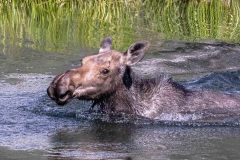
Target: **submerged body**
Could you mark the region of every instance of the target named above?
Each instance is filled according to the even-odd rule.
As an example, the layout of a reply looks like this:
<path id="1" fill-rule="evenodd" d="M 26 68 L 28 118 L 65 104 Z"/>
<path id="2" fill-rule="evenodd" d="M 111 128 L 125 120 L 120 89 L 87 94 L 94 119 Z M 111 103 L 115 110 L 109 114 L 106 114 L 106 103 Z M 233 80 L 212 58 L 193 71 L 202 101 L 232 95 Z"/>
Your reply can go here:
<path id="1" fill-rule="evenodd" d="M 80 67 L 68 71 L 56 77 L 50 85 L 48 89 L 48 95 L 59 104 L 64 105 L 69 100 L 73 98 L 77 98 L 81 100 L 90 100 L 94 101 L 93 106 L 99 105 L 101 109 L 109 113 L 115 112 L 116 113 L 127 113 L 141 116 L 153 119 L 161 119 L 162 116 L 168 114 L 183 114 L 181 115 L 193 114 L 200 115 L 200 118 L 208 119 L 214 117 L 220 118 L 226 115 L 240 115 L 240 96 L 226 94 L 218 92 L 206 91 L 190 91 L 163 75 L 159 75 L 150 78 L 144 77 L 138 73 L 134 72 L 131 66 L 140 61 L 144 55 L 144 51 L 148 45 L 146 42 L 139 42 L 131 45 L 127 51 L 122 53 L 110 49 L 112 43 L 110 38 L 107 38 L 102 41 L 99 54 L 90 56 L 84 58 Z"/>
<path id="2" fill-rule="evenodd" d="M 221 92 L 205 91 L 191 91 L 186 89 L 182 86 L 175 82 L 170 78 L 162 74 L 156 77 L 146 79 L 131 71 L 127 77 L 127 79 L 122 81 L 126 81 L 132 84 L 121 84 L 116 91 L 99 99 L 98 102 L 102 107 L 100 107 L 108 113 L 115 112 L 122 112 L 126 113 L 139 115 L 145 117 L 153 119 L 161 119 L 162 116 L 166 115 L 170 115 L 179 114 L 183 116 L 186 115 L 191 115 L 195 114 L 202 117 L 198 117 L 203 119 L 213 118 L 210 116 L 214 116 L 219 118 L 228 115 L 240 115 L 240 96 L 236 95 L 226 94 Z"/>

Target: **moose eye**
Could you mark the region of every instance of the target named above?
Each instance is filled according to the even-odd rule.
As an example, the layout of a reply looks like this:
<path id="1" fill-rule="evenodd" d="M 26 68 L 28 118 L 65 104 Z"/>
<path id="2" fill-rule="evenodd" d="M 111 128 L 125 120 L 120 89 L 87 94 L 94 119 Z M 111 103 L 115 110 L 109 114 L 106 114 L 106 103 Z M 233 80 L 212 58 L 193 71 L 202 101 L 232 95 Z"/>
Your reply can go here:
<path id="1" fill-rule="evenodd" d="M 101 73 L 106 75 L 107 74 L 111 71 L 108 69 L 103 69 L 101 72 Z"/>
<path id="2" fill-rule="evenodd" d="M 82 65 L 82 61 L 84 60 L 80 59 L 79 67 L 83 66 Z"/>

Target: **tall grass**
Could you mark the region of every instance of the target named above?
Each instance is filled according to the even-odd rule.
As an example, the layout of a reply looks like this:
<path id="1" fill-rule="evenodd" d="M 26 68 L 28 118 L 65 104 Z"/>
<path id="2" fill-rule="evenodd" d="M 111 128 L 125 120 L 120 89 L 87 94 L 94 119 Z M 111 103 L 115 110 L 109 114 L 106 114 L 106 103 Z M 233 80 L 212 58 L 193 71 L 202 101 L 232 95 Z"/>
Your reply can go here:
<path id="1" fill-rule="evenodd" d="M 223 41 L 240 42 L 240 35 L 239 31 L 240 27 L 239 19 L 240 13 L 240 1 L 236 0 L 210 0 L 212 1 L 204 0 L 195 1 L 193 0 L 177 1 L 171 0 L 162 2 L 164 3 L 160 3 L 156 0 L 146 4 L 146 8 L 151 8 L 147 13 L 146 19 L 150 20 L 150 27 L 152 30 L 164 33 L 167 39 L 179 39 L 191 41 L 197 40 L 208 39 L 215 39 Z"/>
<path id="2" fill-rule="evenodd" d="M 152 0 L 90 0 L 92 1 L 81 0 L 0 0 L 0 44 L 4 45 L 13 45 L 29 47 L 36 49 L 42 50 L 64 52 L 70 48 L 79 46 L 94 47 L 98 47 L 100 39 L 105 36 L 110 35 L 114 38 L 114 42 L 115 48 L 124 48 L 131 42 L 138 37 L 144 37 L 149 38 L 153 35 L 166 39 L 173 39 L 189 41 L 196 41 L 204 39 L 215 39 L 223 41 L 240 42 L 240 28 L 239 24 L 240 8 L 240 4 L 239 0 Z"/>

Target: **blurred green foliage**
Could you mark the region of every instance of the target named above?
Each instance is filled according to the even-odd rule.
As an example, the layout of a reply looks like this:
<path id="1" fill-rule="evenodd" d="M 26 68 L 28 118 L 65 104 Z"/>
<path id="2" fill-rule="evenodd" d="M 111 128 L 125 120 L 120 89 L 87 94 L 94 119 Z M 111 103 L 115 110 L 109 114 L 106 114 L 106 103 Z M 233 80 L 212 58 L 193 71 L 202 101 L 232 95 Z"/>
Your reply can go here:
<path id="1" fill-rule="evenodd" d="M 240 9 L 240 0 L 115 0 L 34 0 L 0 0 L 0 45 L 14 45 L 28 47 L 41 50 L 64 52 L 70 47 L 83 46 L 93 48 L 98 47 L 100 40 L 104 37 L 109 35 L 113 36 L 115 48 L 124 48 L 136 39 L 141 38 L 150 39 L 153 35 L 164 40 L 173 40 L 196 41 L 208 39 L 239 43 L 240 39 L 240 27 L 239 23 Z"/>

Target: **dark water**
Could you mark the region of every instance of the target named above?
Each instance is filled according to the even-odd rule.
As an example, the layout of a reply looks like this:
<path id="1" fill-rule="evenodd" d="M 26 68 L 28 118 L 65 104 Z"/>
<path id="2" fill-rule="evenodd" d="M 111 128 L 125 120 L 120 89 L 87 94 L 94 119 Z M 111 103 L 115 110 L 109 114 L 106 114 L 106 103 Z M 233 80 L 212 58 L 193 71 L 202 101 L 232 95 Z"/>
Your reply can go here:
<path id="1" fill-rule="evenodd" d="M 89 103 L 74 100 L 65 107 L 59 107 L 46 96 L 46 89 L 55 74 L 76 66 L 80 57 L 79 53 L 73 53 L 70 55 L 40 52 L 32 50 L 26 49 L 17 52 L 22 52 L 20 57 L 12 57 L 8 55 L 0 55 L 6 59 L 1 59 L 0 67 L 2 72 L 0 79 L 0 98 L 1 102 L 0 113 L 0 159 L 75 159 L 239 159 L 240 155 L 240 134 L 239 119 L 234 118 L 218 123 L 213 123 L 209 122 L 204 124 L 192 123 L 188 122 L 186 117 L 182 117 L 183 124 L 179 123 L 165 122 L 154 122 L 142 119 L 133 121 L 128 117 L 111 119 L 106 115 L 88 112 Z M 140 70 L 143 75 L 148 76 L 153 76 L 150 74 L 163 73 L 170 74 L 188 88 L 196 90 L 205 89 L 210 89 L 239 94 L 240 92 L 240 55 L 239 57 L 240 46 L 214 42 L 194 43 L 188 43 L 169 41 L 161 42 L 161 49 L 156 45 L 152 46 L 146 57 L 141 63 L 134 67 L 136 71 Z"/>

